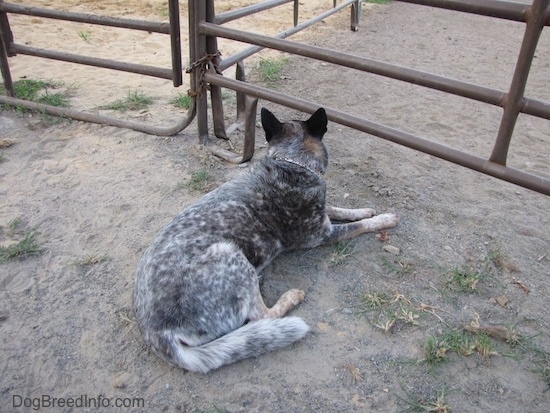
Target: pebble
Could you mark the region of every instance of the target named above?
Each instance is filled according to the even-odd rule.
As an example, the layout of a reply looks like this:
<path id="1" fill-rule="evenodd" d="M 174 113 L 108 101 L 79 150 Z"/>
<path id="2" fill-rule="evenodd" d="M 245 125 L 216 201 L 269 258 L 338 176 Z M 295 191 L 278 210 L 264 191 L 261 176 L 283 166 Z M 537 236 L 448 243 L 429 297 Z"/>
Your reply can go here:
<path id="1" fill-rule="evenodd" d="M 502 295 L 496 298 L 496 302 L 502 307 L 505 307 L 509 300 L 508 299 L 505 295 Z"/>
<path id="2" fill-rule="evenodd" d="M 400 249 L 397 247 L 390 245 L 385 245 L 383 248 L 383 250 L 394 255 L 399 255 L 400 253 Z"/>

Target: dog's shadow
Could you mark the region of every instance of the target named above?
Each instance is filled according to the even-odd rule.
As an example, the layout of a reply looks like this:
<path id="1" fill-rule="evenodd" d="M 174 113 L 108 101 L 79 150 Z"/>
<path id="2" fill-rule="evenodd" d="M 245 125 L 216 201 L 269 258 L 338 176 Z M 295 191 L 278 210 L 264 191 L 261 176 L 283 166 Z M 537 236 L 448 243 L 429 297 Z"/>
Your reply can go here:
<path id="1" fill-rule="evenodd" d="M 323 247 L 318 247 L 314 249 L 283 252 L 275 260 L 262 270 L 259 276 L 260 280 L 260 289 L 265 302 L 269 306 L 274 305 L 282 294 L 292 288 L 297 288 L 306 292 L 306 298 L 308 293 L 313 288 L 321 272 L 325 261 Z"/>

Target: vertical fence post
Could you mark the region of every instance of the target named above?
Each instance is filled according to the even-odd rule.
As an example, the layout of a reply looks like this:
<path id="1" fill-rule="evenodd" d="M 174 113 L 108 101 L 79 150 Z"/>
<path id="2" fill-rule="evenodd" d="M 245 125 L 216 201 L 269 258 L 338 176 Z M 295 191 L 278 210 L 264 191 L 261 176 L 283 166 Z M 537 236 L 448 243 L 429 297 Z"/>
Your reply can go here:
<path id="1" fill-rule="evenodd" d="M 526 15 L 526 27 L 514 73 L 509 91 L 504 100 L 503 104 L 504 110 L 495 144 L 492 153 L 489 160 L 502 165 L 506 165 L 507 155 L 513 132 L 520 110 L 520 106 L 524 97 L 524 93 L 527 80 L 536 49 L 542 30 L 545 25 L 547 15 L 546 11 L 550 0 L 534 0 L 532 6 L 528 8 Z"/>
<path id="2" fill-rule="evenodd" d="M 246 96 L 243 92 L 236 91 L 236 99 L 237 111 L 236 122 L 244 123 L 245 117 L 246 102 L 245 100 Z M 246 83 L 246 77 L 244 65 L 243 60 L 236 63 L 235 79 Z"/>
<path id="3" fill-rule="evenodd" d="M 359 0 L 351 4 L 351 22 L 350 27 L 352 32 L 353 30 L 354 32 L 359 30 L 359 25 L 361 13 L 361 6 L 362 2 L 363 1 Z"/>
<path id="4" fill-rule="evenodd" d="M 9 67 L 8 55 L 9 51 L 9 43 L 13 41 L 13 37 L 10 29 L 7 15 L 4 11 L 0 11 L 0 68 L 3 80 L 4 80 L 4 87 L 8 95 L 8 96 L 15 97 L 15 93 L 12 80 L 11 73 Z M 0 5 L 4 1 L 0 0 Z"/>
<path id="5" fill-rule="evenodd" d="M 209 85 L 210 91 L 212 114 L 214 133 L 217 138 L 227 140 L 228 138 L 225 127 L 225 120 L 222 96 L 222 88 L 216 85 Z M 216 70 L 219 66 L 218 45 L 216 36 L 207 36 L 206 41 L 207 53 L 212 57 L 210 63 L 210 70 Z M 208 0 L 205 2 L 206 6 L 206 21 L 210 22 L 214 22 L 215 18 L 215 4 L 214 0 Z"/>
<path id="6" fill-rule="evenodd" d="M 180 23 L 179 8 L 179 0 L 169 0 L 168 6 L 169 10 L 171 48 L 172 62 L 172 74 L 173 86 L 176 87 L 181 86 L 183 82 L 182 75 L 181 43 Z"/>
<path id="7" fill-rule="evenodd" d="M 192 93 L 196 93 L 195 100 L 196 98 L 197 122 L 199 140 L 201 144 L 208 144 L 208 119 L 207 96 L 204 89 L 203 78 L 203 71 L 200 65 L 195 65 L 199 59 L 206 56 L 207 49 L 206 44 L 206 37 L 198 33 L 198 26 L 201 21 L 205 21 L 206 17 L 206 1 L 214 1 L 212 0 L 188 0 L 189 31 L 189 41 L 190 45 L 189 50 L 190 55 L 191 77 L 190 83 Z"/>

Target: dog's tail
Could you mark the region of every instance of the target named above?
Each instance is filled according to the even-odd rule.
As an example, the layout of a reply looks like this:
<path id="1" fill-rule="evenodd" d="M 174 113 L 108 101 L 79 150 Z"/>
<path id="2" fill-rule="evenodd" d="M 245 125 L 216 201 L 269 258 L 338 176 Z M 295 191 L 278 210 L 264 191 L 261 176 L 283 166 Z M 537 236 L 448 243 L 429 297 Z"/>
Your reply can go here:
<path id="1" fill-rule="evenodd" d="M 190 371 L 205 373 L 209 371 L 245 358 L 254 357 L 266 352 L 273 351 L 287 346 L 305 336 L 310 327 L 299 317 L 285 317 L 277 319 L 262 319 L 245 324 L 244 326 L 208 343 L 194 347 L 185 345 L 175 331 L 165 331 L 160 339 L 163 350 L 160 356 L 172 364 Z"/>

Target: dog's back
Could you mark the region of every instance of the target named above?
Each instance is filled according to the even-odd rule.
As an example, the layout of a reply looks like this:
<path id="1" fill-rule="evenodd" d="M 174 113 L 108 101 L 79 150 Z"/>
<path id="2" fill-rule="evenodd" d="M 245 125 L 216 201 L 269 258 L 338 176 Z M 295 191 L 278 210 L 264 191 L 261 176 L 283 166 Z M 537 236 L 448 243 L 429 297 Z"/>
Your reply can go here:
<path id="1" fill-rule="evenodd" d="M 136 319 L 145 340 L 156 354 L 171 364 L 193 371 L 205 372 L 232 362 L 286 346 L 304 336 L 308 330 L 306 323 L 298 317 L 272 318 L 282 316 L 266 308 L 259 293 L 258 272 L 283 250 L 317 246 L 321 241 L 320 235 L 325 219 L 325 184 L 319 175 L 326 169 L 327 155 L 321 139 L 326 129 L 326 116 L 322 110 L 310 125 L 306 122 L 279 123 L 273 115 L 261 112 L 267 139 L 272 141 L 267 156 L 246 172 L 215 190 L 184 210 L 163 229 L 145 253 L 138 267 L 134 295 Z M 280 305 L 286 311 L 303 299 L 303 292 L 292 291 Z M 298 163 L 287 162 L 290 157 Z"/>

